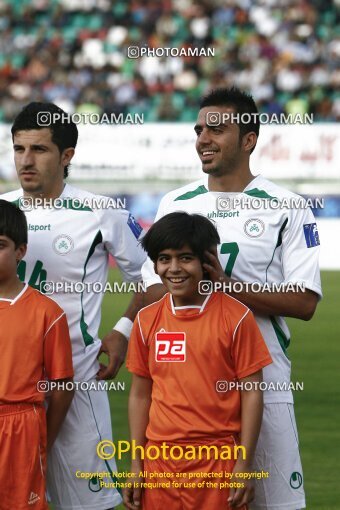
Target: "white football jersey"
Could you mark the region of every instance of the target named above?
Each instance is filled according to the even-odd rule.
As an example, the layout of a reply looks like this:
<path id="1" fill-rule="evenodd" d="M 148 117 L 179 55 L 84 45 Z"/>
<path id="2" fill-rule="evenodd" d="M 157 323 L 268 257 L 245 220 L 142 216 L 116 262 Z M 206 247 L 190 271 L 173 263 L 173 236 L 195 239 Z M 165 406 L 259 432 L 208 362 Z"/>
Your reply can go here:
<path id="1" fill-rule="evenodd" d="M 162 199 L 155 220 L 174 211 L 203 214 L 214 222 L 219 232 L 221 243 L 218 248 L 220 262 L 228 276 L 242 282 L 257 282 L 268 285 L 284 283 L 299 284 L 322 296 L 318 261 L 319 255 L 319 240 L 314 216 L 303 198 L 275 184 L 259 175 L 252 180 L 242 193 L 208 192 L 208 176 L 168 193 Z M 290 341 L 289 330 L 283 317 L 255 315 L 256 320 L 273 358 L 273 363 L 263 369 L 264 382 L 275 383 L 275 388 L 264 392 L 264 402 L 293 402 L 292 392 L 289 388 L 291 368 L 291 364 L 286 352 Z M 154 272 L 152 262 L 148 259 L 142 269 L 143 279 L 148 286 L 162 282 Z M 273 383 L 268 387 L 273 388 Z"/>
<path id="2" fill-rule="evenodd" d="M 57 282 L 81 282 L 85 285 L 79 286 L 80 292 L 60 292 L 51 294 L 52 298 L 63 308 L 67 316 L 72 344 L 75 380 L 85 381 L 93 378 L 100 367 L 96 359 L 101 342 L 97 335 L 101 319 L 101 307 L 103 294 L 100 290 L 107 282 L 109 254 L 114 257 L 125 281 L 132 281 L 136 282 L 141 280 L 141 268 L 146 256 L 138 241 L 142 230 L 129 211 L 122 209 L 91 207 L 93 201 L 100 204 L 100 199 L 109 201 L 108 197 L 100 197 L 66 184 L 59 199 L 63 201 L 63 207 L 43 209 L 41 206 L 25 212 L 28 225 L 28 249 L 25 257 L 18 267 L 19 278 L 40 290 L 42 282 L 46 281 L 45 292 L 49 291 L 50 281 L 52 286 Z M 20 189 L 0 196 L 1 198 L 18 204 L 24 190 Z M 94 293 L 88 290 L 94 288 Z"/>

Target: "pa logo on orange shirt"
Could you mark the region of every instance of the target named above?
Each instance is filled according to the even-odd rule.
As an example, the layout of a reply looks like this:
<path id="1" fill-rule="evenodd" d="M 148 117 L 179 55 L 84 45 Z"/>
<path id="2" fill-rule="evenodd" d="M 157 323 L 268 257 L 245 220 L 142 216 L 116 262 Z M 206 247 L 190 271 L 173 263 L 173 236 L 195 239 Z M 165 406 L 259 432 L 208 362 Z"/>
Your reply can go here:
<path id="1" fill-rule="evenodd" d="M 155 358 L 157 362 L 184 362 L 186 359 L 186 337 L 184 332 L 165 332 L 164 330 L 156 333 L 156 345 Z"/>

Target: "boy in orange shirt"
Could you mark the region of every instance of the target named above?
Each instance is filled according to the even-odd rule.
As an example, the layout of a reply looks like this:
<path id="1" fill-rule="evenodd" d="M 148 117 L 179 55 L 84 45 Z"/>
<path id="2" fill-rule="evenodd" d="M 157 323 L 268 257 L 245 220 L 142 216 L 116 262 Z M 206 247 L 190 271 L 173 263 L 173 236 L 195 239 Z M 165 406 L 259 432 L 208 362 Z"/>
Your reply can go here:
<path id="1" fill-rule="evenodd" d="M 58 433 L 73 396 L 73 391 L 66 390 L 61 386 L 51 390 L 47 414 L 44 405 L 47 380 L 59 383 L 72 381 L 73 373 L 71 345 L 65 313 L 54 301 L 35 290 L 20 282 L 16 274 L 17 264 L 25 255 L 27 242 L 27 225 L 24 213 L 14 205 L 4 200 L 0 200 L 0 340 L 1 363 L 0 384 L 0 510 L 48 510 L 45 491 L 46 453 L 51 447 Z"/>
<path id="2" fill-rule="evenodd" d="M 262 380 L 262 368 L 272 362 L 271 358 L 251 311 L 240 302 L 221 292 L 214 292 L 207 296 L 199 293 L 199 282 L 206 279 L 205 252 L 216 248 L 220 241 L 217 231 L 209 220 L 199 215 L 176 212 L 164 216 L 152 226 L 141 242 L 155 266 L 155 270 L 169 291 L 161 300 L 146 307 L 140 311 L 134 324 L 128 352 L 127 368 L 133 373 L 129 404 L 129 418 L 131 439 L 146 449 L 167 444 L 166 453 L 153 460 L 139 456 L 132 460 L 131 472 L 138 474 L 134 480 L 138 485 L 125 491 L 124 502 L 128 509 L 158 510 L 164 507 L 173 510 L 192 510 L 200 508 L 227 510 L 233 508 L 244 509 L 253 496 L 253 485 L 236 474 L 250 471 L 262 418 L 262 392 L 257 388 Z M 227 444 L 232 450 L 236 444 L 244 445 L 246 455 L 226 459 L 221 453 Z M 179 448 L 197 452 L 195 458 L 174 460 L 179 454 Z M 186 474 L 181 478 L 148 477 L 149 472 Z M 168 486 L 141 489 L 143 482 L 169 482 Z M 247 383 L 247 389 L 226 391 L 226 386 L 236 382 Z M 220 454 L 200 456 L 198 452 L 204 444 Z M 206 473 L 233 473 L 233 478 L 206 478 Z M 169 454 L 170 447 L 178 447 L 172 458 Z M 242 482 L 238 488 L 227 486 L 233 482 Z M 208 482 L 218 483 L 212 489 Z M 176 486 L 173 481 L 182 482 Z"/>

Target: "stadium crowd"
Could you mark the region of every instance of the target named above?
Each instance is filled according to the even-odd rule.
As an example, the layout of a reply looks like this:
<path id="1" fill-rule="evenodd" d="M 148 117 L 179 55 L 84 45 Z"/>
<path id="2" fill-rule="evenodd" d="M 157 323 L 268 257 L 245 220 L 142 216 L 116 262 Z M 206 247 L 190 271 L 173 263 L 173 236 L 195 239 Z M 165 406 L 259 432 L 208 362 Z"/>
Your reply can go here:
<path id="1" fill-rule="evenodd" d="M 0 122 L 11 122 L 22 106 L 33 100 L 54 102 L 70 112 L 123 113 L 144 113 L 144 121 L 195 121 L 200 96 L 211 87 L 236 85 L 252 93 L 262 112 L 273 113 L 313 113 L 315 121 L 336 122 L 340 117 L 340 97 L 335 94 L 340 85 L 340 69 L 337 65 L 340 55 L 340 39 L 336 33 L 338 0 L 114 0 L 0 0 Z M 215 57 L 194 56 L 126 58 L 128 46 L 159 48 L 169 47 L 184 48 L 214 48 Z"/>

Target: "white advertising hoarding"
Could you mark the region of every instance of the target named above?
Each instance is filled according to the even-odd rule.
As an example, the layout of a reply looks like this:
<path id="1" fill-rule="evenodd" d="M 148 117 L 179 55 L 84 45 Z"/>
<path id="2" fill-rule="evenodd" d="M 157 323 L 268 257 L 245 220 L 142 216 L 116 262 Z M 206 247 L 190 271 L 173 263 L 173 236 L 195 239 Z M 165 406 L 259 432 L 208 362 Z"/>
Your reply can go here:
<path id="1" fill-rule="evenodd" d="M 135 125 L 79 125 L 79 140 L 76 153 L 72 166 L 72 178 L 77 179 L 94 179 L 141 180 L 145 179 L 188 180 L 199 178 L 201 174 L 201 166 L 195 150 L 195 135 L 192 124 L 179 124 L 171 123 L 157 124 L 150 123 Z M 262 124 L 258 144 L 251 158 L 251 168 L 255 174 L 259 173 L 271 179 L 340 179 L 340 129 L 338 124 L 288 125 Z M 0 175 L 8 179 L 15 178 L 12 151 L 12 144 L 9 125 L 0 125 Z"/>

